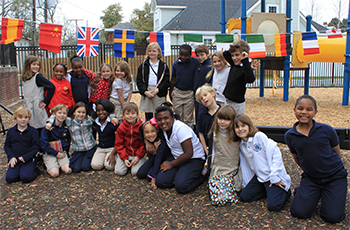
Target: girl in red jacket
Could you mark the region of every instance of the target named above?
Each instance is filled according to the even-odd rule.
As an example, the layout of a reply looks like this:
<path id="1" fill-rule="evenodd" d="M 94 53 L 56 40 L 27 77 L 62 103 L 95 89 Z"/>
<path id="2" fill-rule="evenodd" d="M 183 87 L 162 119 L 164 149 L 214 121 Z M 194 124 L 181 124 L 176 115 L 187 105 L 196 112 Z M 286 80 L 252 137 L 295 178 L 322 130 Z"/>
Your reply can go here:
<path id="1" fill-rule="evenodd" d="M 70 82 L 64 78 L 67 74 L 67 67 L 65 64 L 59 63 L 54 65 L 53 70 L 54 75 L 52 79 L 50 80 L 55 86 L 55 91 L 53 96 L 48 106 L 48 110 L 50 111 L 53 107 L 59 104 L 64 104 L 70 109 L 75 105 Z"/>

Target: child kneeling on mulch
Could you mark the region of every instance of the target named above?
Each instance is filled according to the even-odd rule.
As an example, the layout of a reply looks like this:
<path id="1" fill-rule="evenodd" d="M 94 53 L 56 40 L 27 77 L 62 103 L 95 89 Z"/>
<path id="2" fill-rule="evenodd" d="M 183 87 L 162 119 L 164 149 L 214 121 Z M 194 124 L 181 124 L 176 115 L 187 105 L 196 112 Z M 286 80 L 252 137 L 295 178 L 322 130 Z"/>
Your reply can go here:
<path id="1" fill-rule="evenodd" d="M 34 128 L 28 124 L 30 119 L 32 115 L 30 111 L 25 107 L 21 106 L 14 112 L 13 116 L 17 123 L 17 124 L 8 130 L 4 146 L 5 151 L 8 157 L 8 169 L 6 173 L 6 182 L 11 183 L 19 181 L 26 183 L 28 183 L 32 181 L 39 175 L 40 171 L 36 166 L 36 162 L 35 157 L 40 148 L 40 143 L 38 131 Z"/>
<path id="2" fill-rule="evenodd" d="M 210 175 L 208 183 L 209 184 L 210 200 L 213 205 L 223 205 L 238 202 L 238 197 L 236 193 L 241 190 L 242 179 L 242 175 L 240 167 L 239 152 L 239 142 L 234 132 L 233 126 L 236 113 L 234 108 L 226 104 L 225 106 L 221 107 L 216 114 L 213 124 L 209 133 L 210 138 L 209 145 L 208 167 L 210 170 Z M 215 93 L 211 94 L 215 96 Z"/>
<path id="3" fill-rule="evenodd" d="M 261 199 L 267 197 L 267 208 L 271 211 L 280 211 L 291 194 L 290 188 L 291 182 L 290 176 L 286 172 L 280 150 L 277 145 L 277 143 L 270 139 L 256 128 L 250 118 L 243 114 L 239 114 L 235 117 L 234 124 L 235 134 L 241 139 L 240 146 L 240 164 L 242 168 L 243 180 L 242 186 L 244 185 L 249 174 L 252 176 L 249 182 L 241 192 L 240 197 L 241 201 L 245 202 L 249 202 Z"/>

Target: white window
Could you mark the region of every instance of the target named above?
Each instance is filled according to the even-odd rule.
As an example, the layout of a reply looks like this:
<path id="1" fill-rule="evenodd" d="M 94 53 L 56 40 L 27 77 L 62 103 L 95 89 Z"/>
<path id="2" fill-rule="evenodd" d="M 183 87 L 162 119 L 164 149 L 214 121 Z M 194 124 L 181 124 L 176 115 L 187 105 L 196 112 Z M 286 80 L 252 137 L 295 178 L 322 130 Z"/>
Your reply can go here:
<path id="1" fill-rule="evenodd" d="M 269 5 L 268 8 L 268 12 L 271 13 L 278 13 L 278 9 L 276 5 Z"/>
<path id="2" fill-rule="evenodd" d="M 211 38 L 204 38 L 203 40 L 205 45 L 209 47 L 210 46 L 211 46 L 213 41 L 212 40 Z"/>
<path id="3" fill-rule="evenodd" d="M 159 12 L 159 10 L 156 10 L 154 14 L 154 29 L 161 29 L 158 27 L 160 27 Z"/>
<path id="4" fill-rule="evenodd" d="M 275 6 L 269 6 L 269 13 L 277 13 L 277 7 Z"/>

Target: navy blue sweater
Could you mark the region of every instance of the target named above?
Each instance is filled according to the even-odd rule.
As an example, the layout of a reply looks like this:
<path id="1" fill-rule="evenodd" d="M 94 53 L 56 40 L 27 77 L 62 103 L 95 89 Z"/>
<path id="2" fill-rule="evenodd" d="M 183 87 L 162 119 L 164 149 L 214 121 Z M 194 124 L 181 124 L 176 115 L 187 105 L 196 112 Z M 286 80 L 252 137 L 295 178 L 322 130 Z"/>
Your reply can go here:
<path id="1" fill-rule="evenodd" d="M 83 102 L 87 105 L 89 101 L 88 96 L 89 77 L 83 73 L 84 74 L 80 77 L 79 77 L 75 74 L 72 72 L 70 73 L 71 77 L 71 86 L 74 99 L 75 103 L 79 102 L 79 101 Z"/>
<path id="2" fill-rule="evenodd" d="M 179 59 L 173 63 L 172 68 L 172 77 L 175 78 L 174 86 L 179 89 L 184 91 L 187 90 L 193 90 L 193 87 L 194 73 L 199 62 L 196 58 L 190 57 L 187 61 L 183 63 Z"/>
<path id="3" fill-rule="evenodd" d="M 50 130 L 48 130 L 45 128 L 42 130 L 40 139 L 41 143 L 41 147 L 47 154 L 55 156 L 59 153 L 51 147 L 50 146 L 49 142 L 54 141 L 61 140 L 61 144 L 64 151 L 68 152 L 69 146 L 69 144 L 67 138 L 69 132 L 68 127 L 68 125 L 67 127 L 64 121 L 61 126 L 57 126 L 54 121 Z"/>
<path id="4" fill-rule="evenodd" d="M 96 130 L 98 134 L 99 141 L 97 146 L 101 148 L 109 148 L 114 147 L 115 139 L 115 134 L 117 129 L 119 125 L 114 126 L 111 122 L 108 122 L 106 126 L 102 132 L 101 130 L 101 126 L 95 122 L 94 121 L 93 126 Z"/>
<path id="5" fill-rule="evenodd" d="M 13 157 L 22 157 L 25 162 L 31 161 L 36 155 L 40 148 L 39 135 L 38 131 L 34 128 L 28 125 L 28 127 L 22 132 L 17 129 L 17 124 L 8 130 L 5 141 L 4 148 L 9 160 Z"/>
<path id="6" fill-rule="evenodd" d="M 205 78 L 207 74 L 211 69 L 211 61 L 209 57 L 208 59 L 207 59 L 201 63 L 198 64 L 194 74 L 193 90 L 194 92 L 195 93 L 197 89 L 206 83 L 206 79 Z"/>

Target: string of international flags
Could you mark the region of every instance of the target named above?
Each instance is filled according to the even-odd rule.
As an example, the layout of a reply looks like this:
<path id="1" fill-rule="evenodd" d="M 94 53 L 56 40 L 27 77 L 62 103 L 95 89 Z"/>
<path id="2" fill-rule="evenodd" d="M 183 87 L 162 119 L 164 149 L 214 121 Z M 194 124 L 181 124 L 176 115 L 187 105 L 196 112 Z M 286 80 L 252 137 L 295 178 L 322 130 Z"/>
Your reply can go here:
<path id="1" fill-rule="evenodd" d="M 82 56 L 98 56 L 99 38 L 99 28 L 82 27 L 78 27 L 77 46 L 77 55 Z M 40 23 L 39 44 L 39 48 L 54 52 L 59 53 L 61 49 L 62 25 L 46 23 Z M 135 31 L 129 30 L 114 30 L 114 57 L 130 58 L 134 58 L 134 53 Z M 6 18 L 2 18 L 2 37 L 0 44 L 7 44 L 12 43 L 21 39 L 24 24 L 24 20 Z M 266 48 L 263 34 L 246 34 L 246 40 L 250 47 L 250 52 L 249 57 L 253 59 L 256 58 L 264 58 L 266 55 Z M 275 34 L 275 55 L 279 57 L 291 55 L 292 50 L 291 39 L 291 34 Z M 317 54 L 320 52 L 316 32 L 307 32 L 302 34 L 302 43 L 304 51 L 304 55 Z M 170 33 L 166 32 L 150 32 L 150 42 L 158 42 L 162 50 L 162 56 L 171 56 L 170 39 Z M 221 44 L 226 44 L 234 42 L 234 35 L 220 34 L 215 35 L 218 51 Z M 197 34 L 184 34 L 184 42 L 189 43 L 203 43 L 203 35 Z M 327 31 L 328 38 L 337 38 L 342 37 L 341 29 L 334 29 Z"/>

